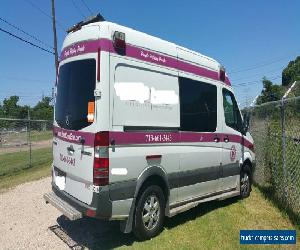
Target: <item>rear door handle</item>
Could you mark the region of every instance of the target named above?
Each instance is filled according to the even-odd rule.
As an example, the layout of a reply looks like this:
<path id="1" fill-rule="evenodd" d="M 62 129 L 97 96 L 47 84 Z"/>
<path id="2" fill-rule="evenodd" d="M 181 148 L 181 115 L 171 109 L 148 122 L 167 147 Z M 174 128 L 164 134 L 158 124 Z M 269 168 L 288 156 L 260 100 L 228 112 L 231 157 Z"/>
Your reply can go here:
<path id="1" fill-rule="evenodd" d="M 224 137 L 224 142 L 227 143 L 229 142 L 229 137 L 227 136 Z"/>
<path id="2" fill-rule="evenodd" d="M 72 145 L 67 147 L 68 153 L 69 151 L 72 155 L 75 151 Z"/>

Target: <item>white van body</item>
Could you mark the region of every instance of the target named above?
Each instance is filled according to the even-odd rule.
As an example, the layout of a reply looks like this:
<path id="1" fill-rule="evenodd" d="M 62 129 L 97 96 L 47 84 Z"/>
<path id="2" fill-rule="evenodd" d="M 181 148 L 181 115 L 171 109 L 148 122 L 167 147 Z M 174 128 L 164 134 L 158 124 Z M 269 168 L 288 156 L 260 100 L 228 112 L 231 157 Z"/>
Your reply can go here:
<path id="1" fill-rule="evenodd" d="M 54 205 L 72 220 L 86 216 L 112 220 L 122 220 L 122 231 L 131 232 L 135 208 L 140 190 L 148 183 L 155 182 L 163 191 L 165 198 L 165 215 L 170 217 L 195 206 L 201 202 L 240 195 L 241 168 L 245 163 L 253 169 L 255 165 L 255 158 L 252 136 L 242 130 L 242 119 L 235 100 L 230 82 L 221 65 L 216 60 L 164 40 L 106 21 L 88 24 L 75 31 L 68 34 L 64 41 L 61 56 L 55 106 L 53 149 L 53 193 L 45 196 L 46 200 Z M 117 31 L 125 42 L 125 48 L 120 52 L 113 42 Z M 93 114 L 88 114 L 88 102 L 94 103 Z M 94 164 L 98 161 L 101 170 L 95 170 Z M 87 115 L 91 116 L 92 121 L 88 122 Z"/>

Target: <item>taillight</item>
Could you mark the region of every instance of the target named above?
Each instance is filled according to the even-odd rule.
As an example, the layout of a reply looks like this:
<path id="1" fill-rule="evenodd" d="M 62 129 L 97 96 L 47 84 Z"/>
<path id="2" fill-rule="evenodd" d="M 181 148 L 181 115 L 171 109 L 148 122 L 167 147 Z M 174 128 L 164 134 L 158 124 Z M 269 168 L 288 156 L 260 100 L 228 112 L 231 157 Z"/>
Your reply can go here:
<path id="1" fill-rule="evenodd" d="M 95 134 L 94 147 L 101 146 L 108 147 L 109 145 L 109 132 L 107 131 L 103 132 L 99 132 Z"/>
<path id="2" fill-rule="evenodd" d="M 113 37 L 113 45 L 115 49 L 119 52 L 125 52 L 126 46 L 125 33 L 117 31 L 115 31 Z"/>
<path id="3" fill-rule="evenodd" d="M 108 149 L 109 141 L 109 133 L 107 132 L 98 132 L 100 133 L 96 133 L 95 137 L 94 146 L 94 156 L 93 177 L 93 185 L 96 186 L 104 186 L 109 184 L 109 147 Z"/>
<path id="4" fill-rule="evenodd" d="M 225 68 L 222 66 L 219 71 L 219 77 L 220 81 L 225 82 L 226 78 Z"/>

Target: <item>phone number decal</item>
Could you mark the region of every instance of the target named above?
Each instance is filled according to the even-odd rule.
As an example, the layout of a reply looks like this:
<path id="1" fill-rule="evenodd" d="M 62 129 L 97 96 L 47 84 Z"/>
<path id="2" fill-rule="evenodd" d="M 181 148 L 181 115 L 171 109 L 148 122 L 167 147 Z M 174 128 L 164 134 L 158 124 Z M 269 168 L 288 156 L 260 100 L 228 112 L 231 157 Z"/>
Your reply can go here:
<path id="1" fill-rule="evenodd" d="M 171 142 L 172 140 L 172 135 L 170 134 L 146 134 L 145 136 L 146 142 L 150 142 L 148 143 L 155 142 Z"/>

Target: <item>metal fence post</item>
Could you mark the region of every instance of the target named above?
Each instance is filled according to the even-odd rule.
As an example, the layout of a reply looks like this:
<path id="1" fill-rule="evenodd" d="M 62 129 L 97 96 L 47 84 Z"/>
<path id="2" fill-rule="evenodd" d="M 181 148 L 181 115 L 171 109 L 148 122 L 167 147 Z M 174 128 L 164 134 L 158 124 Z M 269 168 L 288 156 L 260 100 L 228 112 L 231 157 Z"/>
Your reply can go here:
<path id="1" fill-rule="evenodd" d="M 284 194 L 284 198 L 287 204 L 288 199 L 287 201 L 287 177 L 286 160 L 286 136 L 285 119 L 285 107 L 284 98 L 282 98 L 281 103 L 281 119 L 282 137 L 282 160 L 283 174 Z"/>
<path id="2" fill-rule="evenodd" d="M 32 164 L 32 149 L 31 145 L 32 147 L 31 142 L 31 126 L 30 115 L 30 111 L 28 108 L 28 133 L 29 149 L 29 165 L 31 168 Z"/>

